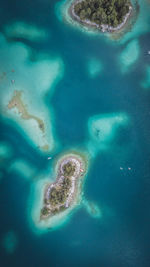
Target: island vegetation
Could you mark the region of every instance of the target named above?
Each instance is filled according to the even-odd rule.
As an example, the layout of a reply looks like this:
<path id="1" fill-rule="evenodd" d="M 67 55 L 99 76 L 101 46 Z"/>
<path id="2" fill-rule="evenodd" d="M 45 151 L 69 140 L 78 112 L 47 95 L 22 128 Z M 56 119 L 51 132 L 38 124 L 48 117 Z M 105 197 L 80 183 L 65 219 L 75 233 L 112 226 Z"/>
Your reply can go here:
<path id="1" fill-rule="evenodd" d="M 51 191 L 48 202 L 53 206 L 60 205 L 60 204 L 64 204 L 68 195 L 69 190 L 71 186 L 71 181 L 68 177 L 64 177 L 63 181 L 62 181 L 61 185 L 53 187 L 51 190 Z"/>
<path id="2" fill-rule="evenodd" d="M 73 3 L 72 7 L 73 11 L 72 13 L 73 17 L 77 19 L 77 17 L 79 18 L 80 22 L 85 22 L 92 25 L 95 24 L 100 27 L 103 25 L 108 25 L 107 30 L 109 30 L 109 26 L 112 30 L 112 28 L 116 28 L 123 23 L 125 23 L 126 19 L 125 21 L 126 15 L 127 17 L 130 12 L 131 8 L 131 4 L 130 0 L 80 0 L 82 1 L 78 0 Z"/>
<path id="3" fill-rule="evenodd" d="M 64 164 L 63 168 L 63 172 L 65 177 L 69 177 L 73 175 L 75 171 L 75 164 L 74 164 L 71 162 L 66 162 L 68 163 Z"/>
<path id="4" fill-rule="evenodd" d="M 44 219 L 50 216 L 55 215 L 63 211 L 64 211 L 71 206 L 76 194 L 76 191 L 78 187 L 78 180 L 83 174 L 84 170 L 84 166 L 83 162 L 81 158 L 71 154 L 71 155 L 66 156 L 62 159 L 58 165 L 58 173 L 56 182 L 47 185 L 44 191 L 44 201 L 43 206 L 41 210 L 41 219 Z"/>

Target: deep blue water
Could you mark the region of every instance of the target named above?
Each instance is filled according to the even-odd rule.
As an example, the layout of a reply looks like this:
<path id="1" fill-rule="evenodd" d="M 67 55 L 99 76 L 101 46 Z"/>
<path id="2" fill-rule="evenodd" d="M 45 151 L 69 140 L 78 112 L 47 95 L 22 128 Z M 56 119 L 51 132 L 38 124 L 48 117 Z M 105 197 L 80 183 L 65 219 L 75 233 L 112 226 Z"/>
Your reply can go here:
<path id="1" fill-rule="evenodd" d="M 48 106 L 52 106 L 54 114 L 56 135 L 61 144 L 60 149 L 56 154 L 71 148 L 82 147 L 88 138 L 87 129 L 87 122 L 89 117 L 98 114 L 117 112 L 125 112 L 131 117 L 132 123 L 130 127 L 120 135 L 112 149 L 98 154 L 90 168 L 85 184 L 84 193 L 87 199 L 95 202 L 100 206 L 103 215 L 101 219 L 93 219 L 82 207 L 73 215 L 67 224 L 56 230 L 39 236 L 34 234 L 29 226 L 27 214 L 27 207 L 32 181 L 23 179 L 20 175 L 13 171 L 9 173 L 7 166 L 20 157 L 36 166 L 37 172 L 42 173 L 48 165 L 45 157 L 35 150 L 27 139 L 25 133 L 19 129 L 17 125 L 1 118 L 0 133 L 1 141 L 8 141 L 14 149 L 14 156 L 6 162 L 1 162 L 1 169 L 3 173 L 3 177 L 0 182 L 0 205 L 1 209 L 0 232 L 0 267 L 7 267 L 11 266 L 20 267 L 32 267 L 36 266 L 61 267 L 71 266 L 104 267 L 150 267 L 149 249 L 150 235 L 150 211 L 149 207 L 150 199 L 150 92 L 142 89 L 140 83 L 144 76 L 145 66 L 150 63 L 150 59 L 145 54 L 150 44 L 150 34 L 144 34 L 138 37 L 141 53 L 134 67 L 125 75 L 121 74 L 117 59 L 124 46 L 118 45 L 103 38 L 91 37 L 63 23 L 59 22 L 55 15 L 54 8 L 56 1 L 39 0 L 33 1 L 8 1 L 1 1 L 0 26 L 3 30 L 3 25 L 14 20 L 21 20 L 41 26 L 50 31 L 51 37 L 40 45 L 23 40 L 38 52 L 44 51 L 54 55 L 58 55 L 63 59 L 65 66 L 64 78 L 56 85 L 52 98 L 48 94 L 45 100 Z M 90 56 L 100 59 L 104 67 L 103 73 L 93 80 L 87 75 L 86 68 L 87 61 Z M 2 244 L 4 234 L 12 230 L 17 234 L 18 244 L 14 253 L 8 254 Z M 126 168 L 122 173 L 119 168 L 120 164 Z M 132 167 L 131 172 L 127 171 L 128 166 Z"/>

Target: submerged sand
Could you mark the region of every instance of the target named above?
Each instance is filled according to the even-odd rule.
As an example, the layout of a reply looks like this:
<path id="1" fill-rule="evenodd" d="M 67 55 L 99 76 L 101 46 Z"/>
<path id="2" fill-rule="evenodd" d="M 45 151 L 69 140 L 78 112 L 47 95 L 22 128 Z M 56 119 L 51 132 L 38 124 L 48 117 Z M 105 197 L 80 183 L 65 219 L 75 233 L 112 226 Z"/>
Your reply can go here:
<path id="1" fill-rule="evenodd" d="M 43 120 L 37 117 L 38 116 L 33 115 L 28 112 L 27 105 L 25 104 L 24 103 L 22 99 L 22 93 L 24 92 L 15 90 L 13 95 L 11 99 L 8 104 L 8 109 L 11 109 L 9 110 L 16 108 L 22 119 L 27 120 L 28 120 L 32 119 L 36 121 L 40 130 L 44 133 L 45 129 L 45 126 L 43 121 L 41 121 Z"/>

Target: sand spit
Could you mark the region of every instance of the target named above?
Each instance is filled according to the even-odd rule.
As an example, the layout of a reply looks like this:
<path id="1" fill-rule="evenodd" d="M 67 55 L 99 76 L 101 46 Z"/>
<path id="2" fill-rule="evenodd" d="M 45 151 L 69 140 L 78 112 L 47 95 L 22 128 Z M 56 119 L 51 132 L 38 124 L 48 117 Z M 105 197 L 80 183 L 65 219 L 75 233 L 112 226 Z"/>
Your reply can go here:
<path id="1" fill-rule="evenodd" d="M 21 116 L 21 118 L 25 120 L 29 120 L 32 119 L 36 121 L 40 130 L 44 133 L 45 129 L 45 127 L 44 123 L 41 119 L 36 116 L 29 113 L 27 109 L 27 105 L 25 104 L 24 103 L 22 99 L 22 93 L 24 92 L 15 90 L 14 93 L 13 97 L 12 98 L 9 102 L 8 105 L 8 109 L 11 109 L 9 110 L 16 108 L 18 112 Z"/>

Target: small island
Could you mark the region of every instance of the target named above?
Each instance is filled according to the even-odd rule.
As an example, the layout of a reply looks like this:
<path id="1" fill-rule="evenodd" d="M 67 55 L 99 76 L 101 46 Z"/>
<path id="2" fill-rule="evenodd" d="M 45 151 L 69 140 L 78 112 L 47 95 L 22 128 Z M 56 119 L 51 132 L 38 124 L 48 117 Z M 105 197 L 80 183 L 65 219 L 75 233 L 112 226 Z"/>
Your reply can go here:
<path id="1" fill-rule="evenodd" d="M 44 230 L 48 229 L 53 228 L 59 225 L 67 219 L 70 212 L 72 210 L 81 202 L 82 190 L 82 186 L 84 179 L 83 179 L 86 173 L 87 165 L 86 157 L 80 154 L 74 153 L 69 153 L 62 156 L 61 158 L 57 160 L 56 165 L 56 177 L 53 179 L 49 178 L 39 181 L 36 188 L 34 206 L 32 210 L 32 216 L 33 220 L 38 227 Z"/>
<path id="2" fill-rule="evenodd" d="M 123 28 L 127 21 L 130 16 L 132 10 L 132 6 L 130 0 L 75 0 L 71 5 L 69 11 L 71 17 L 80 23 L 86 26 L 98 29 L 102 31 L 103 32 L 114 32 L 119 30 Z"/>
<path id="3" fill-rule="evenodd" d="M 44 219 L 50 216 L 52 216 L 61 212 L 64 211 L 69 208 L 75 199 L 77 191 L 77 189 L 80 177 L 83 176 L 85 171 L 83 162 L 81 159 L 74 155 L 69 155 L 65 157 L 59 162 L 57 178 L 55 183 L 49 184 L 46 186 L 44 194 L 44 202 L 43 207 L 41 210 L 41 219 Z"/>

